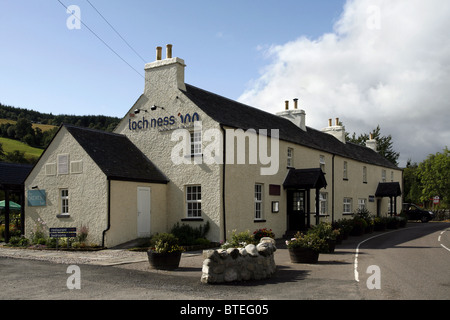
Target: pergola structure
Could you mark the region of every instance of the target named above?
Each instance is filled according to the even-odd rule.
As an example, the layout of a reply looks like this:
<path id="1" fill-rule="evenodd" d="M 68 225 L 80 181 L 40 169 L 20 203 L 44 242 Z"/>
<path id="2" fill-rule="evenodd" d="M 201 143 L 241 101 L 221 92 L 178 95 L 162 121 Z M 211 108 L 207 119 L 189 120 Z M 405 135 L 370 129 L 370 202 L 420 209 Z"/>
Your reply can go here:
<path id="1" fill-rule="evenodd" d="M 19 203 L 21 207 L 20 212 L 21 210 L 20 218 L 21 222 L 20 226 L 22 236 L 24 233 L 24 229 L 25 215 L 24 211 L 25 205 L 24 206 L 25 197 L 24 182 L 26 178 L 31 171 L 34 165 L 26 164 L 18 164 L 12 163 L 0 162 L 0 190 L 3 190 L 5 194 L 5 219 L 4 223 L 5 225 L 5 242 L 9 242 L 10 236 L 10 231 L 9 227 L 10 221 L 10 195 L 14 193 L 19 195 Z"/>

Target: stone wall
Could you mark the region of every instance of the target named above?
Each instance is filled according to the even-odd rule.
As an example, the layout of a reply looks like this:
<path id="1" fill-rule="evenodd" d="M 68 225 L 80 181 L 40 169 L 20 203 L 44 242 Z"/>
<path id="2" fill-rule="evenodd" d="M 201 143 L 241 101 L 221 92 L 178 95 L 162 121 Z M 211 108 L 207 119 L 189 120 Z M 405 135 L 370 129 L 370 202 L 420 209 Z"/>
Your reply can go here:
<path id="1" fill-rule="evenodd" d="M 236 248 L 209 250 L 204 250 L 203 253 L 204 260 L 203 264 L 201 282 L 204 283 L 217 283 L 237 281 L 258 280 L 269 278 L 276 272 L 276 265 L 274 259 L 274 253 L 276 250 L 275 241 L 270 238 L 262 238 L 258 245 L 249 244 L 244 248 Z"/>

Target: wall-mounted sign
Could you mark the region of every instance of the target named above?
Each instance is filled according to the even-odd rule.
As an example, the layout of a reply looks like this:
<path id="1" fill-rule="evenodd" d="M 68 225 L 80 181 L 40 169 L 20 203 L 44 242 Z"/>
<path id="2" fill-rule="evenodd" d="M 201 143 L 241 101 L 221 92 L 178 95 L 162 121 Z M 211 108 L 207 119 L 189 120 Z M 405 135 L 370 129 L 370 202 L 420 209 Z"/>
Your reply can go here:
<path id="1" fill-rule="evenodd" d="M 174 126 L 177 126 L 177 121 L 181 122 L 183 126 L 189 125 L 195 121 L 200 121 L 198 113 L 194 113 L 192 116 L 189 114 L 183 115 L 180 113 L 178 113 L 178 116 L 168 116 L 156 118 L 147 119 L 144 117 L 142 117 L 142 120 L 135 120 L 129 119 L 129 124 L 128 129 L 133 131 L 135 130 L 139 130 L 155 128 L 164 128 L 164 127 L 173 129 Z"/>
<path id="2" fill-rule="evenodd" d="M 375 196 L 373 195 L 369 195 L 369 202 L 375 202 Z"/>
<path id="3" fill-rule="evenodd" d="M 77 236 L 75 227 L 69 227 L 67 228 L 49 228 L 49 231 L 50 237 L 54 238 L 69 237 L 75 237 Z"/>
<path id="4" fill-rule="evenodd" d="M 27 196 L 28 206 L 46 206 L 46 194 L 45 190 L 28 190 L 27 192 Z"/>

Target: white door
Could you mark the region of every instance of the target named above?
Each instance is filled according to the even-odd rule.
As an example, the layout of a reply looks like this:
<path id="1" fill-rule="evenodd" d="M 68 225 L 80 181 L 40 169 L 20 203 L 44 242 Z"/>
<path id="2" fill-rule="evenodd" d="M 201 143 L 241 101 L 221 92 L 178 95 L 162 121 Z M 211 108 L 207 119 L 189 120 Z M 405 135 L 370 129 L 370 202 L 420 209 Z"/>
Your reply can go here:
<path id="1" fill-rule="evenodd" d="M 137 223 L 138 237 L 149 237 L 150 235 L 150 187 L 137 187 L 137 211 L 138 209 L 137 215 L 138 215 L 137 219 Z"/>

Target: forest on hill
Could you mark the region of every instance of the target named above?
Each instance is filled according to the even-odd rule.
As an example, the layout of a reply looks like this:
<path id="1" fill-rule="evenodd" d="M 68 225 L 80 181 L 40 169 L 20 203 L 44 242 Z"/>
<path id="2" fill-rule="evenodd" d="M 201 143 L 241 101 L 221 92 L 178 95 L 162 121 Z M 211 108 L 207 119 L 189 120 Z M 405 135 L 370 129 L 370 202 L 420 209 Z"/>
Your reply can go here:
<path id="1" fill-rule="evenodd" d="M 112 132 L 119 122 L 119 118 L 101 115 L 87 115 L 81 116 L 64 114 L 60 115 L 55 115 L 32 110 L 4 105 L 0 103 L 0 137 L 6 139 L 11 139 L 25 144 L 31 147 L 45 149 L 48 145 L 61 124 L 68 124 Z M 25 152 L 18 150 L 5 150 L 0 142 L 0 161 L 17 162 L 25 163 L 37 161 L 36 157 L 25 157 Z"/>

